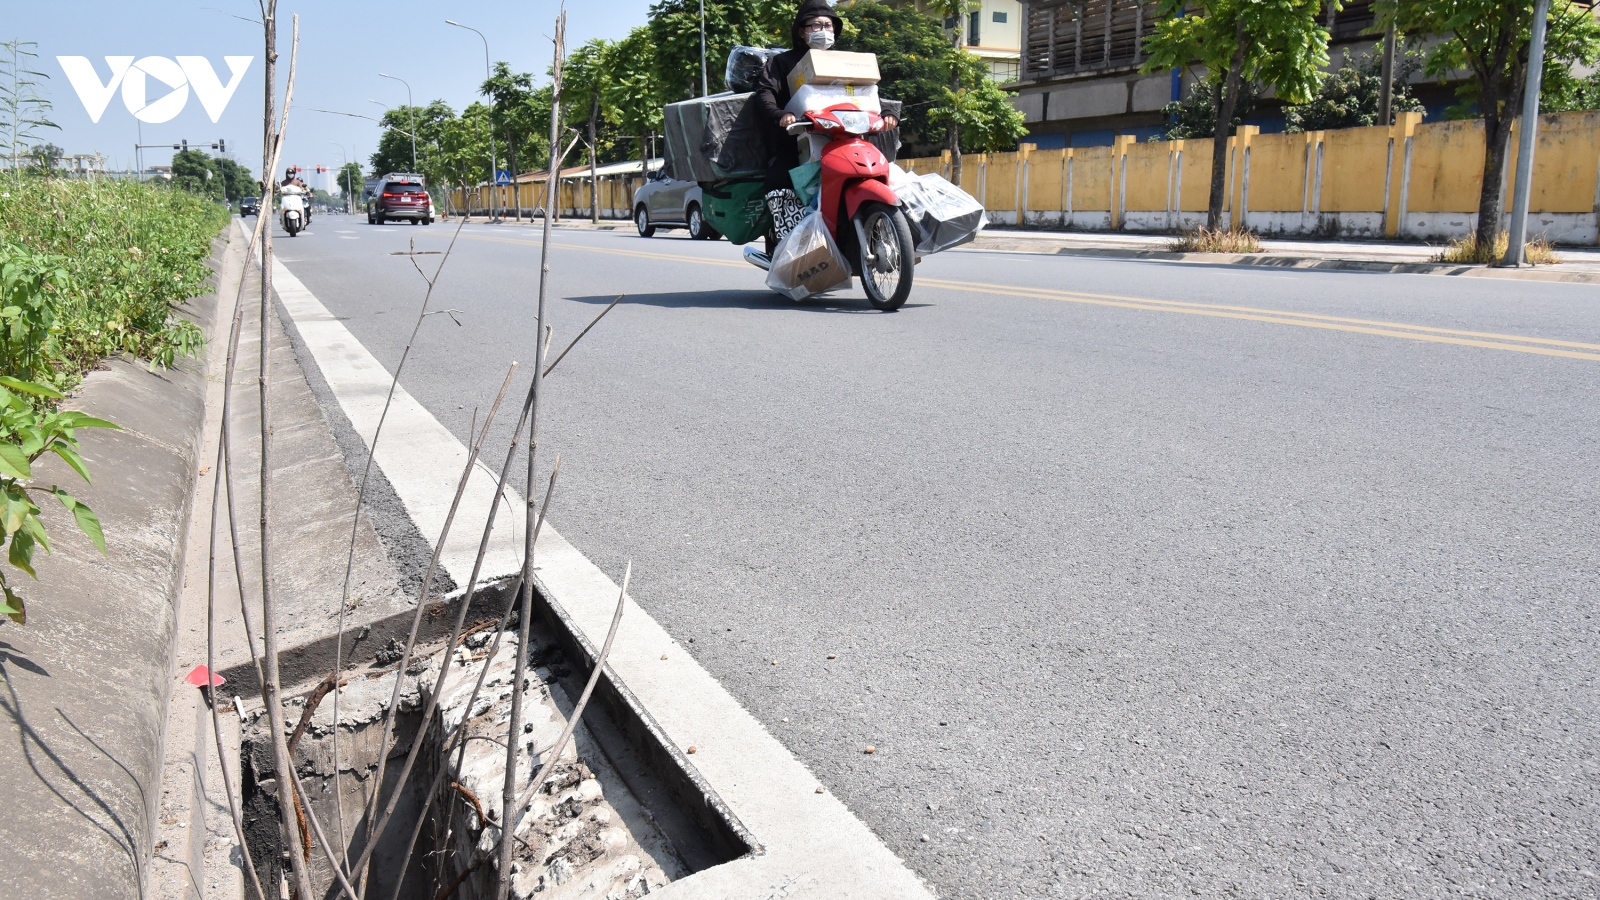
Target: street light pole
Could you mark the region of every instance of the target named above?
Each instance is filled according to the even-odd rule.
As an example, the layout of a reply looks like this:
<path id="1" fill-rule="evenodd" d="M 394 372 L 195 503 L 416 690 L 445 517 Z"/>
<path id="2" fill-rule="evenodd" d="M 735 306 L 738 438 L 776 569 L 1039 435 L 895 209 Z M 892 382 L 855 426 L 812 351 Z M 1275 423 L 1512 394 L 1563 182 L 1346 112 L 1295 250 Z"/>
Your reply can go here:
<path id="1" fill-rule="evenodd" d="M 349 159 L 342 144 L 331 140 L 327 142 L 335 146 L 341 151 L 341 174 L 344 178 L 345 182 L 344 196 L 347 215 L 352 211 L 351 202 L 350 187 L 347 169 Z"/>
<path id="2" fill-rule="evenodd" d="M 1530 200 L 1533 158 L 1535 153 L 1537 124 L 1548 15 L 1551 0 L 1535 0 L 1522 110 L 1513 204 L 1509 225 L 1508 248 L 1501 265 L 1512 267 L 1521 266 L 1525 260 L 1526 226 Z"/>
<path id="3" fill-rule="evenodd" d="M 702 85 L 702 97 L 709 96 L 706 52 L 705 5 L 704 0 L 700 0 L 700 46 Z"/>
<path id="4" fill-rule="evenodd" d="M 490 133 L 489 138 L 490 148 L 490 155 L 489 178 L 492 186 L 490 195 L 498 199 L 498 182 L 497 178 L 493 115 L 494 109 L 494 97 L 490 93 L 489 117 Z M 483 42 L 485 54 L 485 86 L 490 78 L 490 58 L 486 37 L 478 29 L 447 19 L 446 24 L 472 31 L 478 35 Z M 491 209 L 491 220 L 498 220 L 497 210 Z"/>
<path id="5" fill-rule="evenodd" d="M 399 81 L 406 86 L 408 94 L 408 111 L 410 115 L 412 157 L 413 163 L 412 170 L 415 174 L 417 167 L 414 112 L 414 105 L 412 99 L 412 92 L 408 82 L 395 76 L 379 73 L 380 77 L 384 77 Z"/>

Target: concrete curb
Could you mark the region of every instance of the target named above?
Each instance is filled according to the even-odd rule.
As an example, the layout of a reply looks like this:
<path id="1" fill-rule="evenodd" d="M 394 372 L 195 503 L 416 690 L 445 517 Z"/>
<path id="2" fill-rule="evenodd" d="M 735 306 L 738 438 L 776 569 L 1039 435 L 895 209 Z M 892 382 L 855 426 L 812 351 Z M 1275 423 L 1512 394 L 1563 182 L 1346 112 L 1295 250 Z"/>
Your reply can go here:
<path id="1" fill-rule="evenodd" d="M 1417 274 L 1515 279 L 1573 283 L 1600 284 L 1600 273 L 1561 271 L 1549 267 L 1508 269 L 1485 266 L 1261 253 L 1257 254 L 1215 254 L 1099 247 L 1038 246 L 1047 243 L 1040 239 L 1011 239 L 985 234 L 959 250 L 965 251 L 1003 252 L 1113 259 L 1151 260 L 1211 265 L 1249 266 L 1305 270 L 1349 271 L 1396 274 Z"/>
<path id="2" fill-rule="evenodd" d="M 100 515 L 110 552 L 102 557 L 55 505 L 44 508 L 55 551 L 38 563 L 39 583 L 22 582 L 30 599 L 30 624 L 0 630 L 0 674 L 3 678 L 0 759 L 0 895 L 38 897 L 133 898 L 146 896 L 163 764 L 163 743 L 187 524 L 205 412 L 206 366 L 201 360 L 183 360 L 172 370 L 152 373 L 143 364 L 117 358 L 89 376 L 66 405 L 118 423 L 123 430 L 80 432 L 83 454 L 95 482 L 87 487 L 58 460 L 38 466 L 39 482 L 67 485 Z M 182 312 L 215 340 L 217 292 L 242 266 L 225 233 L 213 241 L 211 292 L 191 300 Z"/>

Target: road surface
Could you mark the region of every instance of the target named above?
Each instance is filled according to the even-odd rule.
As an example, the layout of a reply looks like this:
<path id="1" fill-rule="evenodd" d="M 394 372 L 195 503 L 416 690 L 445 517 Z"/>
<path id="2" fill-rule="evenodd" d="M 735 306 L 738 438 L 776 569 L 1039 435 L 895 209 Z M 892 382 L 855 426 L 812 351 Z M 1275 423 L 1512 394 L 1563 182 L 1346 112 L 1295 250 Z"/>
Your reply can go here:
<path id="1" fill-rule="evenodd" d="M 894 315 L 872 312 L 860 291 L 801 305 L 773 296 L 727 242 L 558 229 L 551 247 L 550 313 L 558 350 L 619 293 L 628 295 L 550 377 L 542 460 L 562 456 L 562 484 L 550 516 L 563 534 L 615 578 L 632 559 L 634 597 L 941 896 L 963 898 L 1169 896 L 1594 896 L 1600 893 L 1599 503 L 1600 288 L 1532 281 L 1270 269 L 962 251 L 927 258 L 909 306 Z M 421 331 L 401 382 L 463 441 L 513 360 L 531 361 L 538 231 L 476 224 L 463 228 L 441 276 Z M 280 259 L 391 371 L 407 344 L 425 288 L 456 227 L 373 226 L 330 214 L 299 238 L 278 240 Z"/>

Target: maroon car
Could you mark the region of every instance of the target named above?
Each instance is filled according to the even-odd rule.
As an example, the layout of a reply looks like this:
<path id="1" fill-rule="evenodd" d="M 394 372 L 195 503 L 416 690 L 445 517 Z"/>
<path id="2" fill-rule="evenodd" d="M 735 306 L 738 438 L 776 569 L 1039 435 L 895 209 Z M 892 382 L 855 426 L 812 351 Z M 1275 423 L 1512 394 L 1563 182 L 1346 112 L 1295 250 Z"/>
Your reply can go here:
<path id="1" fill-rule="evenodd" d="M 383 184 L 382 190 L 368 202 L 368 224 L 384 225 L 389 219 L 408 219 L 414 224 L 431 225 L 433 218 L 432 201 L 423 184 L 415 182 L 389 181 Z"/>

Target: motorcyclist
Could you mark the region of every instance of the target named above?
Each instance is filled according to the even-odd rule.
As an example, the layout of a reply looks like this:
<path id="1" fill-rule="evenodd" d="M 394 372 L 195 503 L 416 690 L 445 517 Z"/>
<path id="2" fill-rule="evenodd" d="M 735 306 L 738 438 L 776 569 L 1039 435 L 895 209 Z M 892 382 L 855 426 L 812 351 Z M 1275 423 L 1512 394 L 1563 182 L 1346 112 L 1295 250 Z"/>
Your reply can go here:
<path id="1" fill-rule="evenodd" d="M 813 49 L 831 50 L 842 31 L 842 22 L 827 0 L 805 0 L 800 5 L 790 32 L 792 48 L 771 58 L 763 69 L 753 99 L 764 124 L 766 145 L 771 158 L 765 176 L 766 200 L 779 237 L 785 236 L 805 213 L 793 188 L 788 172 L 801 164 L 796 140 L 784 130 L 798 119 L 794 114 L 785 110 L 792 96 L 788 83 L 789 75 L 806 53 Z M 898 120 L 891 114 L 883 117 L 886 129 L 897 128 Z"/>
<path id="2" fill-rule="evenodd" d="M 279 189 L 279 194 L 296 194 L 301 196 L 303 202 L 301 214 L 304 220 L 304 226 L 309 227 L 311 220 L 311 193 L 307 188 L 304 182 L 298 176 L 298 170 L 292 167 L 286 170 L 285 177 Z"/>

